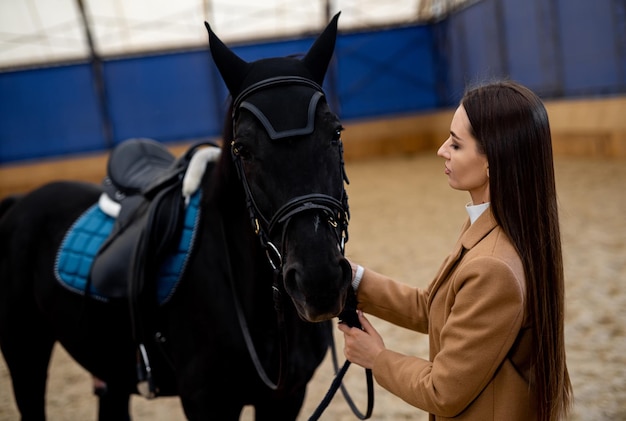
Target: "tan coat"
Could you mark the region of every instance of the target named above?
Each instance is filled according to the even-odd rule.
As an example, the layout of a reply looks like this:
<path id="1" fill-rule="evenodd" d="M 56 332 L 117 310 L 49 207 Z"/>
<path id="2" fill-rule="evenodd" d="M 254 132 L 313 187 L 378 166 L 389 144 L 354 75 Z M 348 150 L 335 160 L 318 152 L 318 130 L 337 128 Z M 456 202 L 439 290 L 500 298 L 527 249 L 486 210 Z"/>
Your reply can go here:
<path id="1" fill-rule="evenodd" d="M 430 335 L 430 361 L 385 350 L 376 359 L 373 370 L 377 383 L 412 405 L 431 413 L 431 421 L 448 419 L 485 421 L 489 420 L 526 421 L 537 419 L 529 388 L 530 337 L 524 311 L 525 291 L 525 279 L 520 258 L 488 209 L 470 226 L 468 219 L 454 249 L 427 290 L 406 286 L 367 269 L 358 289 L 358 299 L 362 310 L 395 324 Z"/>

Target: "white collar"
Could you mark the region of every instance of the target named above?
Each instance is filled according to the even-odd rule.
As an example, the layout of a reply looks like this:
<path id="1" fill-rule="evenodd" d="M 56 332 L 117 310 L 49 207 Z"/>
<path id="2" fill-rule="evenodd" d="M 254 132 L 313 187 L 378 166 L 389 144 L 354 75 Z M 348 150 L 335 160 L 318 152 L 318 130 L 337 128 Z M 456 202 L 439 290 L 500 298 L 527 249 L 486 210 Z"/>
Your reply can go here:
<path id="1" fill-rule="evenodd" d="M 478 205 L 473 205 L 472 202 L 468 202 L 465 207 L 470 219 L 472 225 L 489 206 L 490 202 L 483 203 Z"/>

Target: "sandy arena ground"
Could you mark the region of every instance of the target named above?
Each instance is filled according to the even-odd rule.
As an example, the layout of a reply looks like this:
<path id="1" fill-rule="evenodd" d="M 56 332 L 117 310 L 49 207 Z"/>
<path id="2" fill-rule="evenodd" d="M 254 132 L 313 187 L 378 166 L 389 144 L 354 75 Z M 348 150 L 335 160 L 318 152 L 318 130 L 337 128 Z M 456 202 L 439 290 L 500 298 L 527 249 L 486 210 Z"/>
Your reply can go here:
<path id="1" fill-rule="evenodd" d="M 567 357 L 576 400 L 571 420 L 584 421 L 626 420 L 626 194 L 624 190 L 626 179 L 626 162 L 560 158 L 557 162 L 557 179 L 560 202 L 567 291 L 566 328 Z M 463 206 L 469 199 L 467 193 L 453 191 L 447 185 L 441 160 L 432 154 L 348 163 L 349 192 L 352 217 L 347 254 L 351 259 L 416 286 L 425 287 L 456 240 L 458 231 L 466 216 Z M 50 420 L 96 420 L 96 400 L 91 394 L 90 377 L 57 346 L 51 364 L 47 400 L 47 412 Z M 373 421 L 427 420 L 424 412 L 410 406 L 377 386 Z M 373 319 L 389 348 L 428 358 L 427 337 Z M 167 398 L 150 401 L 134 396 L 131 406 L 135 420 L 184 420 L 178 399 Z M 308 395 L 299 420 L 306 420 L 321 400 L 332 380 L 332 370 L 328 356 L 310 384 Z M 0 357 L 0 420 L 18 420 L 6 366 Z M 361 408 L 365 406 L 365 382 L 362 370 L 353 365 L 348 374 L 347 385 Z M 343 398 L 337 395 L 321 419 L 334 421 L 355 420 Z M 240 419 L 253 420 L 253 410 L 247 407 Z M 337 334 L 341 362 L 343 339 Z"/>

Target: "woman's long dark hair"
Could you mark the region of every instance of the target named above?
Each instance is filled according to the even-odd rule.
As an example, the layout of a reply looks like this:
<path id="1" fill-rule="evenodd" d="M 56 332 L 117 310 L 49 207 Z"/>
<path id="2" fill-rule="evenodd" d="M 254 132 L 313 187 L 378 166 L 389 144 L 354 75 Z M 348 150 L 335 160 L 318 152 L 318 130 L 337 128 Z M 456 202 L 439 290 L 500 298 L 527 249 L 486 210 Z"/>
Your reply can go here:
<path id="1" fill-rule="evenodd" d="M 527 284 L 526 311 L 532 326 L 534 348 L 532 354 L 530 379 L 532 388 L 537 398 L 538 420 L 551 421 L 565 418 L 572 402 L 572 389 L 566 365 L 564 335 L 564 277 L 550 128 L 546 110 L 542 102 L 532 91 L 514 82 L 502 81 L 474 88 L 466 92 L 461 102 L 466 111 L 480 151 L 486 155 L 489 167 L 490 195 L 492 214 L 513 243 L 522 260 Z"/>

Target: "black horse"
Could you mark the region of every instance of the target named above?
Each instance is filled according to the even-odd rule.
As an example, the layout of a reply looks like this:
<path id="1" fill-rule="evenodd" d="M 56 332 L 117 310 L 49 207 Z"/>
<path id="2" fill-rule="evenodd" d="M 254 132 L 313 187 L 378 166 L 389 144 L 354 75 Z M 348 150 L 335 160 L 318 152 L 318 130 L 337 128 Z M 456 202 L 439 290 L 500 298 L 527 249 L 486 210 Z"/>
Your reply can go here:
<path id="1" fill-rule="evenodd" d="M 351 279 L 350 266 L 343 254 L 348 215 L 339 120 L 325 101 L 322 83 L 334 49 L 337 29 L 337 15 L 303 58 L 271 58 L 248 63 L 236 56 L 208 28 L 212 56 L 233 98 L 220 159 L 209 165 L 200 182 L 199 216 L 193 247 L 177 289 L 165 304 L 156 304 L 152 276 L 145 276 L 144 285 L 131 284 L 128 295 L 103 301 L 86 290 L 80 295 L 62 286 L 55 275 L 57 253 L 71 225 L 100 198 L 104 187 L 76 182 L 53 182 L 17 199 L 7 199 L 1 204 L 0 235 L 0 345 L 10 371 L 16 403 L 24 420 L 45 420 L 44 399 L 48 365 L 53 344 L 58 340 L 75 360 L 87 370 L 107 383 L 107 390 L 100 400 L 100 419 L 129 419 L 129 395 L 137 392 L 137 367 L 151 382 L 148 394 L 179 395 L 187 418 L 194 420 L 237 420 L 244 405 L 254 405 L 257 420 L 294 420 L 302 406 L 307 384 L 326 353 L 329 343 L 330 320 L 342 311 Z M 156 253 L 132 258 L 133 275 L 141 259 L 145 273 L 154 274 L 164 255 Z M 140 195 L 141 209 L 150 207 L 154 189 Z M 150 241 L 154 234 L 142 233 Z M 141 295 L 131 295 L 139 288 Z"/>

